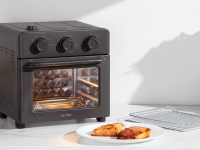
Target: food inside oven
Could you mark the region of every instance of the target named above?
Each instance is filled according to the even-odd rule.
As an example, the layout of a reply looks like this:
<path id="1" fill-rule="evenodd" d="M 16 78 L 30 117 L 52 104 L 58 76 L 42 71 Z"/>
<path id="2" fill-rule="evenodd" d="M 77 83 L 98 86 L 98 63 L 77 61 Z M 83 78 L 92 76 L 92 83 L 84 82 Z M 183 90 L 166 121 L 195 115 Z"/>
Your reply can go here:
<path id="1" fill-rule="evenodd" d="M 88 68 L 80 68 L 62 69 L 40 70 L 42 69 L 34 70 L 33 71 L 33 110 L 36 111 L 50 110 L 61 109 L 65 109 L 87 107 L 97 107 L 99 102 L 98 93 L 99 91 L 98 86 L 98 68 L 96 67 L 92 67 Z"/>

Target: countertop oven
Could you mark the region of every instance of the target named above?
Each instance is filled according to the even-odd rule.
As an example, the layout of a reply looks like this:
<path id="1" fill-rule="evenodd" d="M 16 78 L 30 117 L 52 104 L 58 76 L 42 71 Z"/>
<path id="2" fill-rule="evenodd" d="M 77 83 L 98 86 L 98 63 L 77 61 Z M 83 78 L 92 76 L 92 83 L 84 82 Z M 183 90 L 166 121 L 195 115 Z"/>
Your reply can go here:
<path id="1" fill-rule="evenodd" d="M 26 123 L 60 120 L 92 118 L 97 118 L 97 121 L 105 121 L 105 117 L 109 116 L 110 112 L 110 74 L 109 37 L 109 30 L 97 27 L 76 21 L 63 21 L 61 22 L 45 22 L 23 23 L 6 23 L 0 24 L 0 72 L 0 114 L 1 118 L 11 117 L 15 122 L 17 128 L 24 128 Z"/>

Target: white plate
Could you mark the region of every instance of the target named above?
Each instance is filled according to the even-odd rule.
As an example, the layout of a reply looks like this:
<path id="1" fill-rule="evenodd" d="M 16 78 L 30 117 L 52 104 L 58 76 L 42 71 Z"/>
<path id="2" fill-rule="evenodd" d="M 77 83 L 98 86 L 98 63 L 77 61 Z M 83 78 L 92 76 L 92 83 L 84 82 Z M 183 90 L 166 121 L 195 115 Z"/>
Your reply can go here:
<path id="1" fill-rule="evenodd" d="M 89 125 L 88 125 L 81 127 L 78 129 L 76 131 L 77 134 L 84 137 L 95 141 L 109 143 L 134 143 L 143 142 L 155 139 L 156 138 L 158 138 L 164 135 L 166 132 L 165 130 L 159 127 L 151 125 L 138 123 L 124 122 L 120 122 L 122 123 L 127 127 L 137 126 L 146 127 L 151 129 L 151 133 L 149 138 L 141 139 L 125 140 L 121 139 L 117 139 L 117 137 L 105 137 L 91 136 L 91 134 L 94 129 L 103 125 L 115 123 L 118 123 L 116 122 L 108 122 L 104 123 L 97 123 Z"/>

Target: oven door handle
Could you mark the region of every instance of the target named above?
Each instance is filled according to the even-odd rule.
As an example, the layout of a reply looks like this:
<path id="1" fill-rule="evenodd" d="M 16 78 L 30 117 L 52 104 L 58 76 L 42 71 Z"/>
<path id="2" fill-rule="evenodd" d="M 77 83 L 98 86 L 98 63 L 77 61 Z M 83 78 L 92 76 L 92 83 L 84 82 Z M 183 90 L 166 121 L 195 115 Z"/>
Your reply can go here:
<path id="1" fill-rule="evenodd" d="M 47 67 L 61 66 L 65 66 L 78 65 L 83 65 L 92 64 L 96 64 L 103 63 L 105 60 L 105 58 L 101 57 L 99 59 L 91 60 L 83 60 L 69 61 L 53 62 L 34 62 L 28 61 L 27 64 L 30 68 Z"/>

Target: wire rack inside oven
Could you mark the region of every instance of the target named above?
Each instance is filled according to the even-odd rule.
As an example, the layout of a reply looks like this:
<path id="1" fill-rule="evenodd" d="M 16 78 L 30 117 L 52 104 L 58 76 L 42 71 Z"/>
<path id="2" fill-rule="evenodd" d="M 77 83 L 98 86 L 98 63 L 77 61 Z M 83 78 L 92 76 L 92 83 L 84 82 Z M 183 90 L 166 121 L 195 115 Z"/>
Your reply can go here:
<path id="1" fill-rule="evenodd" d="M 199 128 L 200 128 L 200 110 L 189 108 L 174 106 L 166 106 L 166 107 L 144 111 L 139 112 L 131 113 L 130 114 L 131 117 L 126 119 L 126 121 L 137 122 L 151 124 L 159 126 L 165 128 L 180 131 L 186 131 L 193 130 Z"/>

